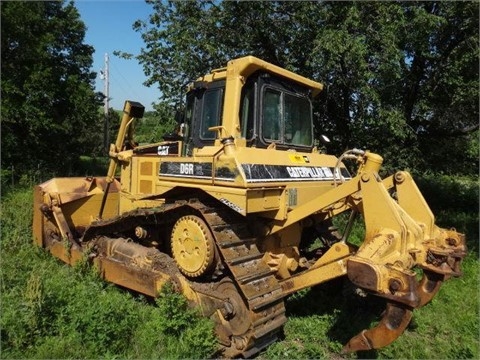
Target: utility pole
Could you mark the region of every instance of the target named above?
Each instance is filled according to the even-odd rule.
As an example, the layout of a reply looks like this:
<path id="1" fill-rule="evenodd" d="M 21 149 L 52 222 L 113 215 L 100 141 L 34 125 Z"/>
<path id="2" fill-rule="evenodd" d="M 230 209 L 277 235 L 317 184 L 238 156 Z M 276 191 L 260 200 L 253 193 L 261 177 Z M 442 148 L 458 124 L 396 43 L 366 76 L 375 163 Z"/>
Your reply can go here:
<path id="1" fill-rule="evenodd" d="M 101 72 L 101 79 L 104 80 L 104 93 L 105 97 L 104 102 L 104 147 L 107 152 L 109 151 L 110 140 L 109 137 L 109 66 L 109 58 L 108 53 L 105 53 L 104 62 L 104 68 Z"/>

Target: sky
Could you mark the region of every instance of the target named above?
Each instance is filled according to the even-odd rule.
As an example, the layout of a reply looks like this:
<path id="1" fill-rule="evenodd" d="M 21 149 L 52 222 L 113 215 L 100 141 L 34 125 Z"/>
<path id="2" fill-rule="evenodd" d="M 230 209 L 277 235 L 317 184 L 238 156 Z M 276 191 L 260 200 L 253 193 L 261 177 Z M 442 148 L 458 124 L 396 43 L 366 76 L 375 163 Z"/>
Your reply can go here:
<path id="1" fill-rule="evenodd" d="M 76 0 L 75 4 L 87 29 L 84 43 L 93 46 L 95 50 L 93 57 L 94 62 L 92 70 L 97 73 L 96 84 L 96 91 L 104 92 L 104 81 L 100 76 L 100 70 L 104 69 L 105 59 L 105 53 L 109 55 L 109 81 L 110 107 L 119 110 L 123 109 L 124 101 L 129 100 L 141 102 L 147 111 L 152 110 L 152 103 L 158 101 L 160 91 L 155 86 L 147 87 L 143 85 L 146 77 L 141 66 L 136 59 L 127 60 L 114 56 L 112 52 L 116 50 L 138 55 L 144 44 L 140 34 L 132 29 L 132 24 L 137 20 L 146 20 L 153 11 L 152 6 L 147 4 L 142 0 Z"/>

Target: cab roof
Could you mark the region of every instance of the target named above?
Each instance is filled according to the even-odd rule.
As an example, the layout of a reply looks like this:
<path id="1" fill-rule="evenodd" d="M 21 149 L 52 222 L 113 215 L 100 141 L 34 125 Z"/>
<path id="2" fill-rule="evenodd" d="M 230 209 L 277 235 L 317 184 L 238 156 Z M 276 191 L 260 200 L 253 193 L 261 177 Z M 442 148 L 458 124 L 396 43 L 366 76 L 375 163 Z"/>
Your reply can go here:
<path id="1" fill-rule="evenodd" d="M 312 91 L 312 97 L 316 97 L 323 89 L 323 84 L 312 80 L 280 67 L 272 64 L 253 56 L 247 56 L 235 59 L 228 62 L 226 67 L 215 69 L 208 74 L 197 79 L 196 83 L 201 82 L 213 82 L 211 81 L 233 78 L 239 76 L 247 78 L 255 72 L 258 71 L 265 71 L 280 76 L 295 82 L 308 88 Z M 194 83 L 189 85 L 189 90 L 195 87 Z"/>

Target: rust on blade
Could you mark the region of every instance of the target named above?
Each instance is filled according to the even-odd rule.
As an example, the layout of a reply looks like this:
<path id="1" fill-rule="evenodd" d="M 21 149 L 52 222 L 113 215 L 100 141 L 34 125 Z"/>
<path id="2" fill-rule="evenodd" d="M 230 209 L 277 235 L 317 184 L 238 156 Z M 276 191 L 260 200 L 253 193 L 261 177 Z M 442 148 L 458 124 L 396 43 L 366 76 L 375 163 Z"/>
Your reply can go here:
<path id="1" fill-rule="evenodd" d="M 419 283 L 417 290 L 418 295 L 420 299 L 420 303 L 419 303 L 418 307 L 421 307 L 428 303 L 436 294 L 439 290 L 444 280 L 445 276 L 428 270 L 424 270 L 422 279 Z"/>
<path id="2" fill-rule="evenodd" d="M 410 308 L 398 303 L 388 302 L 386 309 L 385 314 L 379 324 L 375 327 L 371 329 L 362 331 L 351 339 L 344 347 L 341 354 L 345 354 L 358 351 L 377 349 L 385 346 L 391 343 L 401 335 L 411 320 L 413 309 Z"/>

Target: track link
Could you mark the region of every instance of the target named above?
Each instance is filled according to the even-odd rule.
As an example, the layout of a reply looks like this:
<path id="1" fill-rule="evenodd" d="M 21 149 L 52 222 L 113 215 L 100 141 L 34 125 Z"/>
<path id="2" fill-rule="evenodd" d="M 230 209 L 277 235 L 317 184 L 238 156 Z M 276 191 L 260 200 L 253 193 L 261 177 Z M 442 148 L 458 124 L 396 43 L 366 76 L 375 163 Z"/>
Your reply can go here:
<path id="1" fill-rule="evenodd" d="M 237 339 L 237 347 L 243 347 L 242 352 L 243 357 L 250 357 L 276 340 L 279 332 L 286 321 L 283 291 L 277 280 L 268 266 L 263 260 L 263 255 L 259 250 L 256 244 L 256 239 L 252 237 L 245 219 L 232 213 L 229 209 L 218 207 L 210 207 L 200 202 L 191 205 L 200 212 L 209 225 L 213 233 L 223 260 L 233 276 L 245 300 L 250 313 L 251 326 L 249 332 L 243 336 L 243 339 Z"/>

